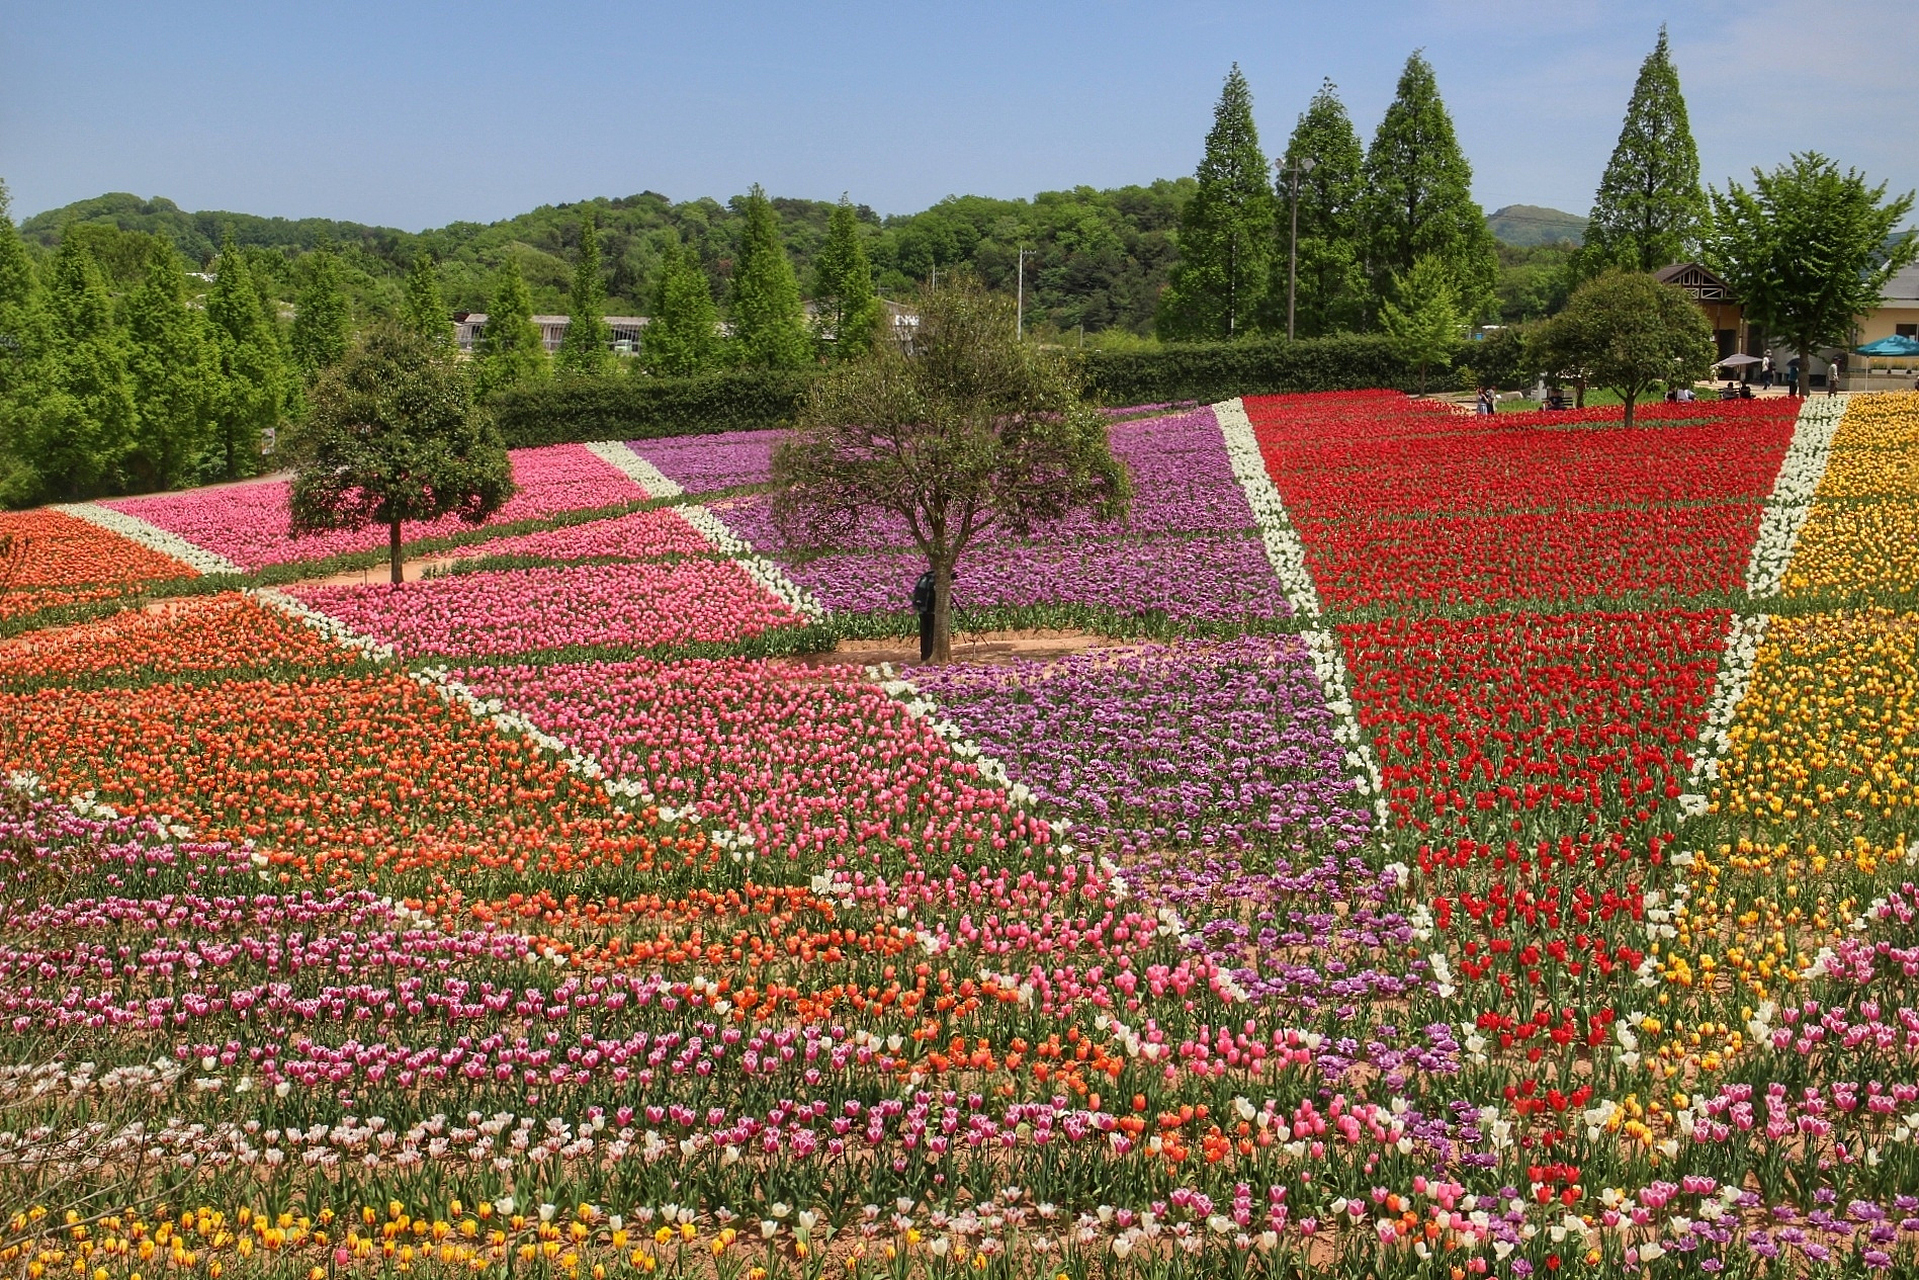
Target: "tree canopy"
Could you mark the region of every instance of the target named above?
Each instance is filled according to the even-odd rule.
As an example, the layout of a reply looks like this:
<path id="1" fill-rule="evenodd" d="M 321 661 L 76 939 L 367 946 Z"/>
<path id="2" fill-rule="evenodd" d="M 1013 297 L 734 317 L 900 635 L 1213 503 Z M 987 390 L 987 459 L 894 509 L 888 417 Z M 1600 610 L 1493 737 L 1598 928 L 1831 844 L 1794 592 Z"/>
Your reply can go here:
<path id="1" fill-rule="evenodd" d="M 544 377 L 551 371 L 542 333 L 532 320 L 531 300 L 515 258 L 508 254 L 501 263 L 477 345 L 476 396 L 483 401 L 497 390 Z"/>
<path id="2" fill-rule="evenodd" d="M 1277 217 L 1279 252 L 1275 254 L 1266 328 L 1283 331 L 1288 267 L 1286 251 L 1292 232 L 1291 202 L 1295 168 L 1308 159 L 1313 167 L 1297 176 L 1298 210 L 1296 333 L 1307 338 L 1356 329 L 1363 314 L 1365 285 L 1358 222 L 1363 153 L 1360 141 L 1333 82 L 1326 80 L 1299 118 L 1280 162 Z"/>
<path id="3" fill-rule="evenodd" d="M 613 363 L 611 330 L 606 322 L 606 290 L 602 275 L 597 230 L 590 214 L 582 218 L 578 255 L 574 268 L 568 308 L 568 326 L 557 353 L 556 367 L 563 373 L 588 376 L 606 372 Z"/>
<path id="4" fill-rule="evenodd" d="M 1489 308 L 1498 274 L 1494 243 L 1483 213 L 1471 194 L 1472 168 L 1458 145 L 1452 120 L 1440 96 L 1434 71 L 1422 54 L 1416 52 L 1408 58 L 1392 101 L 1378 127 L 1364 161 L 1360 206 L 1366 255 L 1376 304 L 1391 298 L 1397 281 L 1408 277 L 1419 257 L 1434 255 L 1447 270 L 1458 308 L 1471 319 Z"/>
<path id="5" fill-rule="evenodd" d="M 856 536 L 863 517 L 886 512 L 904 521 L 935 579 L 934 661 L 947 661 L 951 653 L 951 599 L 954 568 L 975 537 L 992 528 L 1021 533 L 1080 509 L 1110 520 L 1123 514 L 1131 491 L 1126 469 L 1109 451 L 1106 418 L 1087 403 L 1064 355 L 1015 340 L 1012 304 L 966 275 L 954 275 L 919 297 L 920 322 L 910 354 L 894 343 L 881 343 L 865 358 L 841 365 L 814 388 L 796 426 L 775 452 L 773 513 L 783 527 L 817 545 L 835 545 Z"/>
<path id="6" fill-rule="evenodd" d="M 695 376 L 718 369 L 725 359 L 718 315 L 707 280 L 691 250 L 672 243 L 667 249 L 658 278 L 648 323 L 641 334 L 643 368 L 654 376 L 673 377 Z"/>
<path id="7" fill-rule="evenodd" d="M 1574 291 L 1565 309 L 1545 322 L 1540 345 L 1560 366 L 1577 368 L 1593 383 L 1613 389 L 1625 404 L 1624 425 L 1633 425 L 1636 402 L 1654 385 L 1688 385 L 1708 371 L 1714 355 L 1712 334 L 1702 311 L 1687 294 L 1644 273 L 1614 271 L 1593 279 Z"/>
<path id="8" fill-rule="evenodd" d="M 1601 180 L 1588 221 L 1579 262 L 1585 274 L 1595 274 L 1612 266 L 1645 273 L 1698 254 L 1707 213 L 1706 197 L 1700 183 L 1699 161 L 1676 68 L 1671 61 L 1666 32 L 1662 25 L 1655 49 L 1644 60 L 1628 105 L 1620 136 Z"/>
<path id="9" fill-rule="evenodd" d="M 339 258 L 329 242 L 322 242 L 305 263 L 306 279 L 297 296 L 289 340 L 289 352 L 293 365 L 309 380 L 343 359 L 351 342 L 352 316 L 343 288 Z"/>
<path id="10" fill-rule="evenodd" d="M 862 239 L 855 209 L 844 195 L 831 216 L 827 241 L 813 262 L 813 296 L 817 306 L 816 323 L 822 346 L 831 350 L 834 359 L 843 360 L 859 357 L 871 347 L 881 321 L 881 307 L 874 290 L 871 267 Z"/>
<path id="11" fill-rule="evenodd" d="M 1790 342 L 1799 355 L 1801 371 L 1811 372 L 1811 353 L 1818 347 L 1849 345 L 1855 319 L 1877 308 L 1886 280 L 1912 260 L 1919 247 L 1913 234 L 1894 235 L 1914 204 L 1913 192 L 1886 201 L 1886 183 L 1871 187 L 1857 170 L 1840 171 L 1835 163 L 1817 152 L 1804 152 L 1769 173 L 1754 169 L 1751 189 L 1732 181 L 1725 192 L 1712 190 L 1713 221 L 1706 257 L 1742 301 L 1747 318 Z"/>
<path id="12" fill-rule="evenodd" d="M 471 403 L 466 379 L 451 351 L 424 335 L 393 325 L 372 331 L 341 364 L 325 372 L 313 388 L 291 495 L 291 529 L 295 535 L 379 525 L 389 530 L 391 582 L 402 582 L 401 531 L 404 522 L 433 520 L 450 514 L 477 525 L 498 509 L 515 493 L 510 459 L 490 418 Z"/>
<path id="13" fill-rule="evenodd" d="M 1236 63 L 1225 80 L 1197 172 L 1195 188 L 1180 217 L 1177 257 L 1160 303 L 1157 330 L 1161 339 L 1231 339 L 1251 333 L 1270 282 L 1276 204 L 1272 181 L 1253 120 L 1250 88 Z"/>
<path id="14" fill-rule="evenodd" d="M 776 212 L 757 183 L 746 198 L 739 254 L 735 266 L 730 301 L 734 349 L 739 362 L 750 367 L 797 368 L 812 363 L 813 339 L 807 330 L 796 273 L 781 241 Z"/>
<path id="15" fill-rule="evenodd" d="M 1382 305 L 1381 326 L 1400 358 L 1417 369 L 1421 393 L 1425 391 L 1429 366 L 1447 367 L 1460 342 L 1463 321 L 1456 303 L 1451 277 L 1445 264 L 1434 254 L 1420 257 L 1405 277 L 1395 283 L 1396 298 Z"/>

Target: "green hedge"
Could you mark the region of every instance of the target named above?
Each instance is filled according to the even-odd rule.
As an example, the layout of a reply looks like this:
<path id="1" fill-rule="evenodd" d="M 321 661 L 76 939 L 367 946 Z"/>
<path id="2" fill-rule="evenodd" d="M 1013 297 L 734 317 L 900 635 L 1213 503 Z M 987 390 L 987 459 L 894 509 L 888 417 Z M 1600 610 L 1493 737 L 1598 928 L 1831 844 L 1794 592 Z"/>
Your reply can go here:
<path id="1" fill-rule="evenodd" d="M 605 440 L 637 439 L 778 427 L 790 424 L 818 372 L 749 370 L 692 378 L 655 379 L 618 374 L 600 378 L 560 378 L 501 391 L 490 403 L 508 447 Z"/>
<path id="2" fill-rule="evenodd" d="M 820 371 L 741 370 L 694 378 L 658 379 L 617 374 L 601 378 L 559 378 L 502 391 L 491 401 L 497 422 L 509 447 L 601 440 L 639 439 L 789 426 Z M 1105 404 L 1121 405 L 1193 400 L 1206 403 L 1237 395 L 1367 388 L 1418 389 L 1418 374 L 1393 354 L 1385 338 L 1369 334 L 1295 340 L 1252 339 L 1233 343 L 1170 344 L 1141 351 L 1092 351 L 1082 358 L 1089 391 Z M 1427 390 L 1457 390 L 1460 382 L 1450 370 L 1434 369 L 1428 373 Z M 1488 354 L 1481 344 L 1465 344 L 1454 367 Z"/>
<path id="3" fill-rule="evenodd" d="M 1335 337 L 1296 340 L 1250 339 L 1238 342 L 1175 344 L 1137 351 L 1096 351 L 1085 354 L 1084 363 L 1089 390 L 1105 403 L 1120 405 L 1185 400 L 1212 402 L 1238 395 L 1376 388 L 1413 391 L 1419 387 L 1417 372 L 1393 354 L 1385 337 L 1343 334 Z M 1427 390 L 1457 390 L 1457 377 L 1447 370 L 1428 370 Z M 1471 361 L 1473 343 L 1462 349 L 1460 360 Z"/>

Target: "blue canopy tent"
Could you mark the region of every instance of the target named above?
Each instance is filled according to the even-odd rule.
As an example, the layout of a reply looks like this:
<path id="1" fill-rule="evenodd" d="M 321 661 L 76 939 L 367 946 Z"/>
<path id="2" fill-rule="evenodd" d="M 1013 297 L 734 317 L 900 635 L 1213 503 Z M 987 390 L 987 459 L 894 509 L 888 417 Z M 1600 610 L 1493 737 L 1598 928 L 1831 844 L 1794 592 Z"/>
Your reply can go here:
<path id="1" fill-rule="evenodd" d="M 1856 353 L 1870 357 L 1876 356 L 1889 357 L 1919 357 L 1919 338 L 1894 334 L 1856 348 Z M 1869 358 L 1866 364 L 1866 382 L 1869 390 L 1872 370 L 1871 362 Z"/>

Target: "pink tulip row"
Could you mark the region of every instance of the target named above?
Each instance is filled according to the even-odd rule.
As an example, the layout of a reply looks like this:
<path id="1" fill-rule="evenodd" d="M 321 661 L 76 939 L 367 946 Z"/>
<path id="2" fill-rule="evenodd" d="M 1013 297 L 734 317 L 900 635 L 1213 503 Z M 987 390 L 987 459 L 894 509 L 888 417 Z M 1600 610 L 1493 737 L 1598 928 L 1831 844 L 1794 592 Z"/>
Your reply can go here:
<path id="1" fill-rule="evenodd" d="M 378 585 L 307 588 L 292 593 L 303 602 L 345 624 L 352 631 L 394 647 L 403 657 L 497 655 L 580 646 L 634 646 L 735 641 L 774 627 L 799 623 L 800 617 L 757 584 L 739 565 L 731 561 L 688 559 L 670 563 L 641 562 L 474 573 L 390 587 Z"/>
<path id="2" fill-rule="evenodd" d="M 679 512 L 671 508 L 655 508 L 618 517 L 528 534 L 512 536 L 460 549 L 463 557 L 520 555 L 567 561 L 600 558 L 644 559 L 673 555 L 703 555 L 713 553 L 713 546 L 691 526 Z"/>
<path id="3" fill-rule="evenodd" d="M 387 530 L 375 528 L 327 533 L 296 539 L 289 534 L 289 481 L 264 480 L 241 484 L 115 500 L 102 505 L 136 517 L 253 571 L 269 565 L 377 549 L 386 545 Z M 583 446 L 570 444 L 512 451 L 514 479 L 520 490 L 492 519 L 493 524 L 540 518 L 571 510 L 588 510 L 646 498 L 643 488 Z M 403 526 L 403 537 L 409 541 L 448 535 L 463 527 L 456 518 Z"/>

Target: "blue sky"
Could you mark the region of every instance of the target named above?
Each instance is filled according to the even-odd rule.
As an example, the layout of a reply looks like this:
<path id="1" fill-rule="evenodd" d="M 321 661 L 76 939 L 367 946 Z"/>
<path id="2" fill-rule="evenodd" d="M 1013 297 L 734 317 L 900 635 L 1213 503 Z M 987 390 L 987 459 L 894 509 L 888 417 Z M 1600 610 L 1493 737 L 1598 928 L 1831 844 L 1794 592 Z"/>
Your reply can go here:
<path id="1" fill-rule="evenodd" d="M 1911 135 L 1919 34 L 1904 6 L 1703 0 L 1348 0 L 1344 3 L 835 3 L 700 3 L 573 6 L 395 0 L 384 3 L 107 3 L 90 0 L 0 0 L 0 176 L 13 188 L 15 217 L 113 189 L 171 197 L 184 207 L 337 217 L 417 229 L 458 219 L 492 220 L 544 203 L 654 189 L 677 199 L 735 194 L 757 180 L 775 194 L 858 200 L 887 213 L 916 210 L 951 192 L 1015 196 L 1080 184 L 1111 186 L 1192 172 L 1222 75 L 1237 60 L 1250 79 L 1265 148 L 1276 152 L 1323 75 L 1336 81 L 1364 137 L 1370 137 L 1408 51 L 1423 46 L 1434 63 L 1486 208 L 1526 202 L 1584 212 L 1613 141 L 1636 67 L 1668 21 L 1707 178 L 1715 183 L 1813 146 L 1903 191 L 1919 185 L 1919 150 Z"/>

